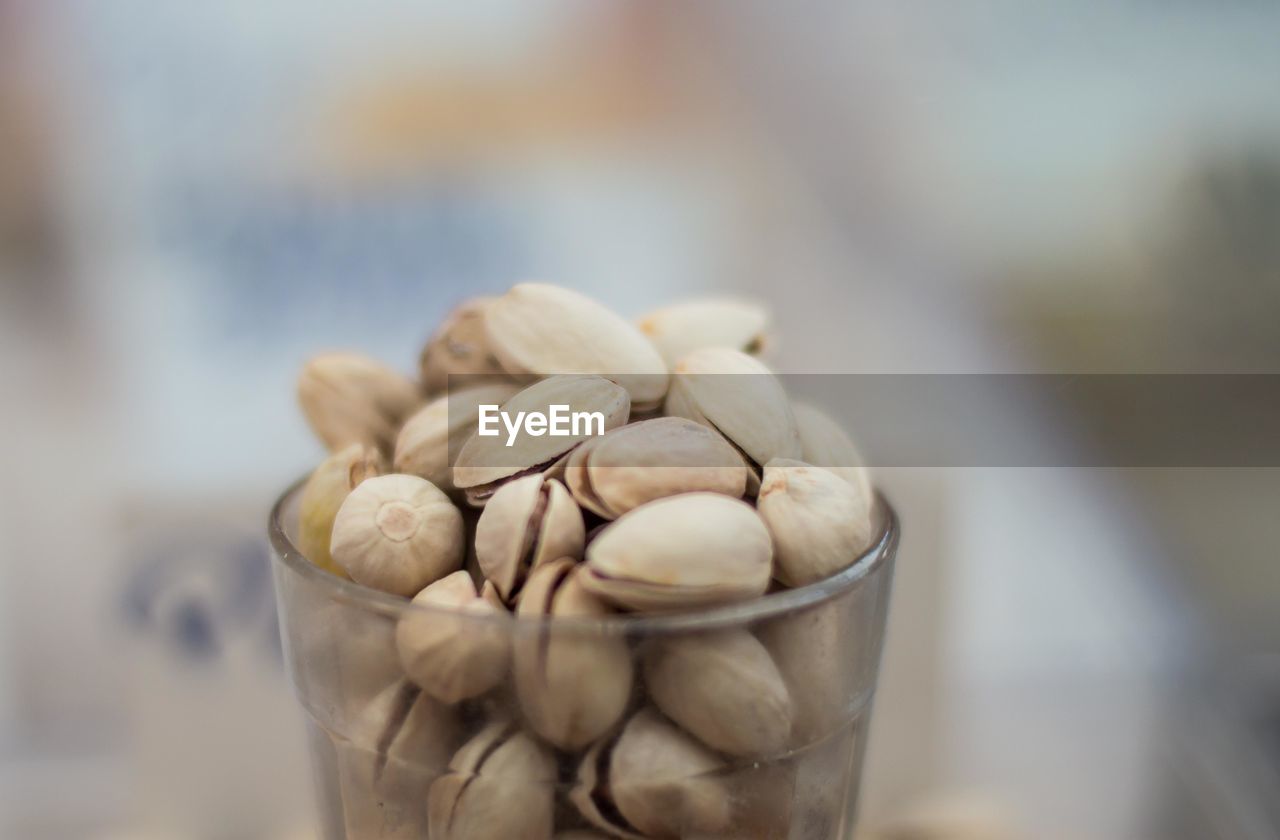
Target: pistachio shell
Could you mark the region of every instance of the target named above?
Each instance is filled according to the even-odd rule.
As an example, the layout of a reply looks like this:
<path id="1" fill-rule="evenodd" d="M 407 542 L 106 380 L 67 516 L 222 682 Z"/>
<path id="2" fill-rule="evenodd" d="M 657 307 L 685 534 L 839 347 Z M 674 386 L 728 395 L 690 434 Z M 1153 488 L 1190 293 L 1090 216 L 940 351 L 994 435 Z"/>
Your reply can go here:
<path id="1" fill-rule="evenodd" d="M 775 553 L 774 577 L 788 586 L 799 586 L 826 578 L 851 564 L 870 546 L 874 536 L 872 499 L 859 488 L 827 470 L 794 460 L 776 459 L 766 464 L 758 504 L 759 515 L 765 522 L 773 538 Z"/>
<path id="2" fill-rule="evenodd" d="M 458 751 L 450 765 L 451 772 L 431 785 L 428 801 L 430 836 L 434 840 L 549 840 L 553 829 L 554 790 L 557 779 L 556 762 L 550 750 L 510 723 L 496 722 L 489 725 Z"/>
<path id="3" fill-rule="evenodd" d="M 429 482 L 419 477 L 394 474 L 367 479 L 352 491 L 344 501 L 335 519 L 331 545 L 332 558 L 358 583 L 405 597 L 414 595 L 430 583 L 459 568 L 463 559 L 463 523 L 461 515 L 445 494 Z"/>
<path id="4" fill-rule="evenodd" d="M 748 470 L 734 448 L 713 430 L 685 418 L 665 417 L 629 424 L 586 442 L 571 453 L 566 468 L 566 484 L 580 504 L 606 519 L 614 519 L 630 510 L 653 500 L 683 493 L 703 491 L 721 493 L 736 498 L 741 497 L 746 489 Z"/>
<path id="5" fill-rule="evenodd" d="M 850 647 L 857 634 L 843 619 L 850 607 L 839 600 L 766 621 L 757 633 L 785 680 L 793 705 L 792 741 L 800 748 L 829 737 L 836 729 L 847 724 L 860 693 L 849 665 L 850 658 L 864 657 L 865 652 Z"/>
<path id="6" fill-rule="evenodd" d="M 510 383 L 493 383 L 456 389 L 433 400 L 406 420 L 397 437 L 392 464 L 395 472 L 421 476 L 447 492 L 454 490 L 451 460 L 451 440 L 458 447 L 476 430 L 480 404 L 502 404 L 519 391 L 518 386 Z"/>
<path id="7" fill-rule="evenodd" d="M 760 465 L 775 457 L 798 458 L 800 453 L 800 441 L 791 405 L 779 381 L 762 362 L 741 352 L 720 348 L 706 348 L 695 351 L 682 359 L 676 366 L 665 408 L 666 415 L 685 417 L 711 427 L 721 433 L 753 462 Z"/>
<path id="8" fill-rule="evenodd" d="M 717 493 L 690 493 L 658 500 L 630 511 L 604 529 L 588 546 L 584 588 L 625 609 L 677 609 L 745 599 L 763 594 L 768 586 L 772 552 L 768 531 L 751 506 Z"/>
<path id="9" fill-rule="evenodd" d="M 695 350 L 711 347 L 726 348 L 754 354 L 760 352 L 768 342 L 770 315 L 764 306 L 753 302 L 731 298 L 710 298 L 688 301 L 658 309 L 637 320 L 638 326 L 654 345 L 670 367 Z"/>
<path id="10" fill-rule="evenodd" d="M 857 487 L 869 498 L 874 497 L 869 473 L 857 448 L 841 426 L 833 419 L 816 407 L 803 403 L 795 403 L 793 407 L 800 438 L 802 454 L 800 460 L 829 470 Z"/>
<path id="11" fill-rule="evenodd" d="M 583 373 L 601 375 L 618 382 L 630 393 L 632 403 L 639 409 L 660 405 L 668 385 L 668 367 L 650 341 L 634 326 L 604 306 L 575 291 L 547 284 L 520 283 L 486 307 L 484 318 L 486 336 L 494 354 L 509 373 L 546 375 Z"/>
<path id="12" fill-rule="evenodd" d="M 396 643 L 400 661 L 408 677 L 430 695 L 448 704 L 476 696 L 496 686 L 505 675 L 509 654 L 509 643 L 506 628 L 484 619 L 504 615 L 505 609 L 478 595 L 469 573 L 457 571 L 426 587 L 412 599 L 414 604 L 457 610 L 459 615 L 450 615 L 443 610 L 407 612 L 397 626 Z"/>
<path id="13" fill-rule="evenodd" d="M 601 737 L 621 719 L 630 696 L 633 675 L 630 655 L 625 638 L 585 633 L 544 624 L 535 632 L 523 634 L 515 643 L 515 679 L 520 705 L 529 724 L 538 734 L 562 750 L 575 751 Z M 603 603 L 582 588 L 579 578 L 580 567 L 567 557 L 534 569 L 520 599 L 517 614 L 522 617 L 599 617 L 610 613 Z"/>
<path id="14" fill-rule="evenodd" d="M 791 703 L 788 690 L 767 649 L 744 629 L 653 639 L 644 653 L 644 675 L 652 698 L 665 714 L 710 747 L 734 756 L 767 756 L 782 752 L 788 743 L 791 726 Z"/>
<path id="15" fill-rule="evenodd" d="M 297 388 L 298 399 L 307 421 L 317 436 L 332 452 L 354 443 L 361 443 L 389 451 L 401 423 L 421 402 L 421 394 L 410 380 L 373 359 L 355 353 L 335 352 L 314 357 L 304 367 L 299 377 Z"/>
<path id="16" fill-rule="evenodd" d="M 728 826 L 732 815 L 727 789 L 715 774 L 725 766 L 720 759 L 649 709 L 644 709 L 630 719 L 615 743 L 599 742 L 586 754 L 579 771 L 579 782 L 569 796 L 587 821 L 619 837 L 685 837 L 698 832 L 719 832 Z M 608 802 L 613 808 L 601 808 L 601 802 Z"/>
<path id="17" fill-rule="evenodd" d="M 440 776 L 456 745 L 459 722 L 453 712 L 408 684 L 400 683 L 387 688 L 368 705 L 347 738 L 337 743 L 338 773 L 348 836 L 386 840 L 408 840 L 424 835 L 428 824 L 423 792 Z"/>
<path id="18" fill-rule="evenodd" d="M 497 491 L 482 512 L 477 526 L 475 544 L 478 564 L 482 572 L 504 600 L 510 601 L 519 590 L 529 572 L 545 562 L 563 557 L 581 558 L 585 542 L 585 527 L 580 510 L 561 482 L 535 474 L 508 482 Z"/>
<path id="19" fill-rule="evenodd" d="M 353 443 L 327 457 L 312 473 L 303 489 L 299 505 L 299 523 L 296 542 L 303 554 L 316 565 L 338 576 L 347 578 L 346 571 L 333 561 L 329 550 L 334 520 L 338 510 L 350 491 L 365 478 L 380 474 L 383 468 L 381 456 L 375 448 L 363 444 Z"/>
<path id="20" fill-rule="evenodd" d="M 472 435 L 461 448 L 454 465 L 454 485 L 467 491 L 469 499 L 483 504 L 504 480 L 532 471 L 544 471 L 590 435 L 586 434 L 560 436 L 519 434 L 512 446 L 507 446 L 508 436 L 505 429 L 497 436 Z M 520 411 L 549 413 L 553 405 L 569 406 L 568 411 L 599 412 L 603 414 L 605 431 L 627 423 L 630 401 L 626 391 L 618 385 L 598 376 L 575 375 L 551 377 L 533 384 L 512 397 L 500 407 L 514 419 Z"/>
<path id="21" fill-rule="evenodd" d="M 428 394 L 437 394 L 450 388 L 455 389 L 477 381 L 489 381 L 492 376 L 503 374 L 503 369 L 490 350 L 485 334 L 483 317 L 485 308 L 494 299 L 490 297 L 479 297 L 462 302 L 445 320 L 424 347 L 419 362 L 423 386 Z"/>

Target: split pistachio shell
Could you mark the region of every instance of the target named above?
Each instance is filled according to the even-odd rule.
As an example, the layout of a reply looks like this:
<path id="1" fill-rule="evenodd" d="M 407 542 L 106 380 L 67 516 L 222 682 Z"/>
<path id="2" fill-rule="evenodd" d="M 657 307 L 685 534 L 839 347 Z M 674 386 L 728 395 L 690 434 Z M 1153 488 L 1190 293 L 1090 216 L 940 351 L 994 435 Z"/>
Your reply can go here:
<path id="1" fill-rule="evenodd" d="M 605 734 L 621 719 L 630 696 L 633 676 L 629 649 L 623 637 L 577 632 L 550 623 L 522 636 L 516 641 L 514 668 L 518 698 L 526 719 L 535 732 L 559 748 L 570 751 L 581 749 Z M 609 615 L 609 608 L 583 588 L 580 579 L 581 568 L 569 559 L 563 559 L 535 568 L 521 596 L 517 612 L 520 617 L 593 618 Z"/>
<path id="2" fill-rule="evenodd" d="M 843 620 L 849 606 L 832 602 L 769 620 L 757 631 L 760 641 L 770 653 L 789 690 L 793 706 L 792 741 L 801 748 L 828 736 L 850 718 L 850 711 L 859 693 L 850 674 L 849 660 L 865 654 L 850 648 L 851 630 Z"/>
<path id="3" fill-rule="evenodd" d="M 410 597 L 434 581 L 459 568 L 463 560 L 463 523 L 461 515 L 445 494 L 429 482 L 419 477 L 394 474 L 367 479 L 351 492 L 341 506 L 335 519 L 331 545 L 332 558 L 358 583 L 390 593 Z"/>
<path id="4" fill-rule="evenodd" d="M 798 458 L 800 454 L 800 440 L 791 404 L 776 376 L 760 361 L 741 352 L 722 348 L 704 348 L 687 355 L 676 366 L 665 408 L 666 415 L 685 417 L 711 427 L 721 433 L 754 463 L 761 465 L 775 457 Z"/>
<path id="5" fill-rule="evenodd" d="M 492 383 L 456 389 L 433 400 L 410 417 L 401 429 L 396 442 L 392 464 L 395 472 L 421 476 L 447 492 L 454 490 L 451 460 L 451 441 L 461 444 L 476 430 L 480 404 L 501 405 L 519 391 L 518 386 L 510 383 Z"/>
<path id="6" fill-rule="evenodd" d="M 442 773 L 456 746 L 459 722 L 453 712 L 405 682 L 390 686 L 368 704 L 353 730 L 336 743 L 338 775 L 348 836 L 384 840 L 410 840 L 426 835 L 427 813 L 423 793 Z"/>
<path id="7" fill-rule="evenodd" d="M 793 407 L 800 438 L 802 454 L 800 460 L 829 470 L 854 485 L 869 498 L 874 495 L 869 473 L 856 446 L 840 425 L 820 409 L 805 403 L 795 403 Z"/>
<path id="8" fill-rule="evenodd" d="M 668 367 L 654 346 L 636 327 L 595 301 L 575 291 L 547 284 L 526 283 L 517 285 L 486 307 L 484 318 L 486 337 L 494 354 L 509 373 L 543 375 L 585 373 L 602 375 L 619 383 L 630 393 L 632 404 L 639 410 L 660 405 L 668 385 Z"/>
<path id="9" fill-rule="evenodd" d="M 436 394 L 451 388 L 455 389 L 476 381 L 503 374 L 503 369 L 491 352 L 485 333 L 483 316 L 485 308 L 494 299 L 490 297 L 478 297 L 464 302 L 453 311 L 427 343 L 420 356 L 420 369 L 423 386 L 427 393 Z"/>
<path id="10" fill-rule="evenodd" d="M 773 537 L 775 558 L 774 576 L 787 586 L 800 586 L 823 579 L 848 566 L 871 545 L 874 534 L 872 499 L 859 488 L 827 470 L 794 460 L 776 459 L 766 464 L 758 501 L 758 511 Z"/>
<path id="11" fill-rule="evenodd" d="M 591 592 L 627 610 L 672 610 L 747 599 L 765 593 L 771 572 L 772 549 L 769 534 L 756 512 L 746 503 L 715 493 L 690 493 L 658 500 L 630 511 L 604 529 L 588 546 L 583 586 Z"/>
<path id="12" fill-rule="evenodd" d="M 498 684 L 505 674 L 509 655 L 507 629 L 490 620 L 506 613 L 505 608 L 491 586 L 486 586 L 485 596 L 478 594 L 470 575 L 464 571 L 457 571 L 428 586 L 414 597 L 413 604 L 440 609 L 407 612 L 397 625 L 396 642 L 399 658 L 406 675 L 427 693 L 448 704 L 484 693 Z"/>
<path id="13" fill-rule="evenodd" d="M 489 725 L 458 751 L 450 765 L 451 772 L 431 785 L 428 801 L 430 836 L 434 840 L 549 840 L 553 830 L 554 787 L 558 779 L 555 758 L 549 749 L 511 723 L 496 722 Z"/>
<path id="14" fill-rule="evenodd" d="M 577 435 L 554 436 L 547 434 L 536 436 L 520 432 L 511 446 L 507 445 L 509 438 L 505 427 L 495 436 L 472 435 L 460 449 L 454 465 L 454 485 L 466 491 L 470 500 L 482 505 L 503 482 L 514 476 L 534 471 L 545 472 L 595 430 L 582 427 Z M 524 389 L 505 402 L 500 408 L 514 421 L 520 412 L 539 412 L 549 415 L 552 406 L 566 406 L 569 412 L 598 412 L 603 415 L 605 431 L 625 424 L 629 416 L 630 402 L 627 392 L 617 384 L 598 376 L 568 375 L 549 377 Z"/>
<path id="15" fill-rule="evenodd" d="M 791 725 L 791 701 L 786 685 L 766 648 L 744 629 L 653 639 L 644 654 L 644 676 L 654 701 L 665 714 L 708 746 L 734 756 L 765 756 L 781 752 L 789 741 Z"/>
<path id="16" fill-rule="evenodd" d="M 298 399 L 308 423 L 319 439 L 333 452 L 355 442 L 374 446 L 389 452 L 401 423 L 422 401 L 417 386 L 407 378 L 373 359 L 355 353 L 335 352 L 314 357 L 302 368 L 297 387 Z"/>
<path id="17" fill-rule="evenodd" d="M 715 431 L 685 418 L 667 417 L 643 421 L 618 428 L 601 437 L 588 440 L 572 452 L 566 466 L 566 482 L 575 499 L 584 507 L 606 519 L 613 519 L 647 502 L 677 494 L 701 491 L 714 492 L 740 499 L 746 490 L 748 470 L 737 452 Z"/>
<path id="18" fill-rule="evenodd" d="M 708 298 L 671 305 L 654 311 L 639 319 L 638 326 L 659 351 L 670 368 L 694 350 L 711 347 L 727 348 L 753 354 L 761 352 L 767 346 L 770 317 L 766 308 L 754 302 L 731 298 Z"/>
<path id="19" fill-rule="evenodd" d="M 581 511 L 561 482 L 535 474 L 507 482 L 495 493 L 482 512 L 476 530 L 475 544 L 478 564 L 486 579 L 493 583 L 502 599 L 510 602 L 523 584 L 530 571 L 549 561 L 564 557 L 578 558 L 582 556 L 585 542 L 585 529 Z"/>
<path id="20" fill-rule="evenodd" d="M 687 837 L 701 832 L 714 833 L 726 829 L 732 816 L 728 791 L 716 774 L 725 767 L 722 760 L 648 708 L 632 716 L 615 743 L 599 742 L 586 754 L 579 771 L 579 781 L 569 797 L 588 821 L 618 837 Z M 603 801 L 612 807 L 600 808 Z"/>
<path id="21" fill-rule="evenodd" d="M 347 577 L 346 572 L 331 559 L 330 546 L 334 520 L 342 503 L 353 488 L 366 478 L 380 474 L 383 470 L 382 459 L 375 447 L 354 443 L 327 457 L 313 472 L 304 486 L 299 504 L 298 546 L 304 555 L 316 565 L 341 577 Z"/>

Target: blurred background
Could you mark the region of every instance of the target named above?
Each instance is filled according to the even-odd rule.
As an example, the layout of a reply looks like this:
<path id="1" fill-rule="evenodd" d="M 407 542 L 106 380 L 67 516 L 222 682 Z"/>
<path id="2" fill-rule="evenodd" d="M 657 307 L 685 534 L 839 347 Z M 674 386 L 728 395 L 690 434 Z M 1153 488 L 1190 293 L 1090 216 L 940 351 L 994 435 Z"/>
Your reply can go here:
<path id="1" fill-rule="evenodd" d="M 0 837 L 43 838 L 311 838 L 301 723 L 282 677 L 262 529 L 271 500 L 322 455 L 294 407 L 293 378 L 306 355 L 332 347 L 360 348 L 410 371 L 429 329 L 461 298 L 533 277 L 580 288 L 630 315 L 696 292 L 737 291 L 771 303 L 782 340 L 776 366 L 792 372 L 1280 373 L 1280 6 L 1263 0 L 875 2 L 796 7 L 756 0 L 501 0 L 379 3 L 0 0 L 0 545 Z M 1280 838 L 1280 472 L 1258 469 L 883 468 L 879 476 L 906 524 L 861 808 L 868 838 Z M 1006 408 L 1031 433 L 1055 440 L 1093 407 Z"/>

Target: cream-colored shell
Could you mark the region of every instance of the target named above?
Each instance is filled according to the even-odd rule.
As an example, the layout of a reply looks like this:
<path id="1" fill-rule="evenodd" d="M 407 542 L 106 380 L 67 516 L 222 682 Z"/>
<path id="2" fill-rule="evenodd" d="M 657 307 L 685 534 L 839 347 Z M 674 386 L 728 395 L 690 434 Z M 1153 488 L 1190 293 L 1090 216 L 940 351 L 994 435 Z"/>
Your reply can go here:
<path id="1" fill-rule="evenodd" d="M 857 487 L 869 498 L 873 495 L 872 483 L 863 459 L 856 446 L 846 432 L 835 420 L 819 409 L 809 404 L 797 402 L 793 406 L 800 438 L 802 454 L 800 460 L 829 470 Z"/>
<path id="2" fill-rule="evenodd" d="M 769 533 L 755 511 L 745 503 L 717 493 L 691 493 L 657 500 L 632 510 L 608 526 L 588 545 L 583 585 L 593 593 L 627 610 L 673 610 L 746 599 L 762 595 L 767 588 L 771 570 L 772 551 Z"/>
<path id="3" fill-rule="evenodd" d="M 685 418 L 665 417 L 632 423 L 585 442 L 571 453 L 565 471 L 566 484 L 579 504 L 606 519 L 613 519 L 647 502 L 677 494 L 702 491 L 721 493 L 739 499 L 747 488 L 748 470 L 737 452 L 715 431 Z"/>
<path id="4" fill-rule="evenodd" d="M 348 577 L 344 569 L 332 560 L 330 546 L 334 521 L 338 510 L 350 491 L 365 478 L 380 474 L 383 470 L 382 458 L 376 449 L 366 444 L 353 443 L 329 456 L 314 470 L 304 486 L 299 503 L 299 521 L 297 535 L 297 544 L 303 555 L 316 565 L 343 578 Z"/>
<path id="5" fill-rule="evenodd" d="M 668 386 L 668 367 L 657 350 L 636 327 L 601 304 L 577 292 L 548 284 L 520 283 L 486 307 L 484 318 L 487 340 L 495 356 L 509 373 L 545 375 L 583 373 L 600 375 L 618 382 L 630 393 L 632 404 L 639 410 L 659 406 Z"/>
<path id="6" fill-rule="evenodd" d="M 534 474 L 508 482 L 500 487 L 482 511 L 476 530 L 475 543 L 477 562 L 486 579 L 493 583 L 501 597 L 509 603 L 530 571 L 549 561 L 564 557 L 581 558 L 585 543 L 585 527 L 581 511 L 561 482 Z"/>
<path id="7" fill-rule="evenodd" d="M 554 623 L 521 635 L 515 643 L 514 669 L 518 699 L 526 720 L 534 731 L 562 750 L 576 751 L 599 739 L 623 717 L 631 691 L 633 671 L 628 645 L 622 637 L 584 633 L 558 628 Z M 535 568 L 520 597 L 517 613 L 520 617 L 593 618 L 610 614 L 608 608 L 580 585 L 578 565 L 566 558 Z"/>
<path id="8" fill-rule="evenodd" d="M 493 297 L 479 297 L 465 301 L 452 311 L 424 347 L 419 360 L 420 373 L 424 389 L 430 394 L 437 394 L 451 388 L 455 390 L 474 382 L 492 382 L 494 377 L 504 375 L 502 367 L 491 351 L 485 334 L 483 317 L 486 306 L 492 301 Z"/>
<path id="9" fill-rule="evenodd" d="M 431 840 L 547 840 L 552 836 L 555 786 L 557 779 L 555 757 L 548 748 L 510 723 L 498 721 L 487 726 L 459 750 L 450 764 L 450 773 L 437 780 L 430 788 L 427 805 Z"/>
<path id="10" fill-rule="evenodd" d="M 446 704 L 482 694 L 497 685 L 505 677 L 509 656 L 508 628 L 493 621 L 507 612 L 491 587 L 486 586 L 486 597 L 477 593 L 474 582 L 466 571 L 457 571 L 426 587 L 414 597 L 413 604 L 441 608 L 429 611 L 408 611 L 399 621 L 396 633 L 396 645 L 400 662 L 407 676 L 427 693 Z"/>
<path id="11" fill-rule="evenodd" d="M 786 686 L 768 651 L 746 630 L 725 631 L 656 638 L 647 645 L 644 655 L 644 674 L 649 691 L 659 709 L 686 730 L 712 748 L 734 756 L 765 756 L 781 754 L 789 742 L 791 726 L 791 700 Z"/>
<path id="12" fill-rule="evenodd" d="M 644 709 L 631 718 L 611 749 L 605 778 L 599 778 L 599 752 L 606 744 L 599 742 L 586 755 L 579 770 L 579 782 L 569 796 L 585 819 L 600 828 L 621 837 L 686 837 L 701 832 L 722 832 L 731 822 L 732 810 L 728 789 L 716 774 L 725 766 L 722 760 L 666 721 L 651 709 Z M 621 825 L 605 817 L 593 799 L 593 795 L 608 795 L 626 824 Z"/>
<path id="13" fill-rule="evenodd" d="M 457 389 L 437 397 L 406 420 L 397 437 L 392 464 L 395 472 L 416 475 L 425 478 L 447 493 L 454 490 L 451 459 L 451 441 L 454 445 L 453 455 L 476 429 L 479 415 L 479 406 L 483 404 L 501 405 L 517 393 L 520 387 L 511 383 L 495 383 Z"/>
<path id="14" fill-rule="evenodd" d="M 407 378 L 379 362 L 360 354 L 335 351 L 314 357 L 306 363 L 298 379 L 297 396 L 307 422 L 317 436 L 332 452 L 354 443 L 361 443 L 389 451 L 401 423 L 423 401 L 417 386 Z"/>
<path id="15" fill-rule="evenodd" d="M 775 457 L 799 458 L 800 440 L 792 407 L 778 378 L 759 360 L 738 351 L 721 348 L 704 348 L 687 355 L 676 365 L 665 407 L 666 415 L 685 417 L 717 430 L 754 462 L 761 465 Z"/>
<path id="16" fill-rule="evenodd" d="M 445 494 L 421 477 L 394 474 L 366 479 L 348 495 L 335 517 L 331 546 L 332 558 L 358 583 L 390 593 L 410 597 L 461 566 L 464 552 L 464 529 L 461 515 Z"/>
<path id="17" fill-rule="evenodd" d="M 758 511 L 773 537 L 775 566 L 774 578 L 789 586 L 800 586 L 823 579 L 850 565 L 871 545 L 874 535 L 872 499 L 857 486 L 825 469 L 794 460 L 776 459 L 766 464 L 758 501 Z"/>
<path id="18" fill-rule="evenodd" d="M 591 435 L 585 434 L 560 436 L 519 434 L 512 446 L 507 446 L 508 437 L 504 428 L 498 436 L 472 435 L 461 448 L 454 465 L 454 484 L 475 501 L 483 503 L 500 482 L 534 469 L 545 470 Z M 603 413 L 605 431 L 626 424 L 630 409 L 629 395 L 622 387 L 597 375 L 549 376 L 514 395 L 500 407 L 514 419 L 521 412 L 549 412 L 552 405 L 566 405 L 570 412 L 582 411 Z"/>
<path id="19" fill-rule="evenodd" d="M 670 368 L 694 350 L 710 347 L 721 347 L 754 354 L 762 351 L 768 343 L 770 316 L 764 305 L 741 299 L 721 297 L 687 301 L 667 306 L 649 313 L 637 320 L 640 331 L 650 339 Z"/>

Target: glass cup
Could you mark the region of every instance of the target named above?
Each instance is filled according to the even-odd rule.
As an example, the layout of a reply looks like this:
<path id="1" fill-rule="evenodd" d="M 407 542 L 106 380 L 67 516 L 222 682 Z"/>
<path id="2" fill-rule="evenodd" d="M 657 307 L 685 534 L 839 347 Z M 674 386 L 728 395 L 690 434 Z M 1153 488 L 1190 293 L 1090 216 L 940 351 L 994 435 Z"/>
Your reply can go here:
<path id="1" fill-rule="evenodd" d="M 753 601 L 676 614 L 545 619 L 464 612 L 420 605 L 337 578 L 310 563 L 294 545 L 300 488 L 296 484 L 274 506 L 269 525 L 281 631 L 292 683 L 305 712 L 324 839 L 539 840 L 583 830 L 581 837 L 720 837 L 738 840 L 842 840 L 851 836 L 899 531 L 896 515 L 882 498 L 877 501 L 879 532 L 872 547 L 842 572 L 819 583 L 769 594 Z M 410 615 L 502 652 L 500 677 L 484 693 L 449 705 L 406 680 L 397 651 L 396 626 Z M 608 729 L 589 743 L 565 743 L 563 722 L 588 719 Z"/>

